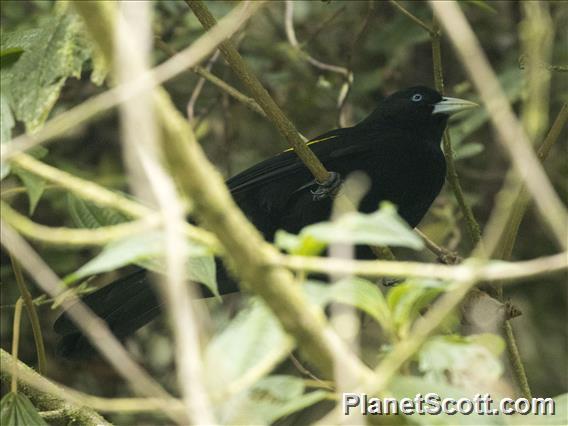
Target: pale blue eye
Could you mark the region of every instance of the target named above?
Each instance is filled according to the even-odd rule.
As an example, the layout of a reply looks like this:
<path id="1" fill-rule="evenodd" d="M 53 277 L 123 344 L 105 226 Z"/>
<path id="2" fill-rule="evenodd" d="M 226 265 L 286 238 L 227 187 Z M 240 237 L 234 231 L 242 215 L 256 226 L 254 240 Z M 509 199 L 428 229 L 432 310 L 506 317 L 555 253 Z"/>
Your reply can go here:
<path id="1" fill-rule="evenodd" d="M 423 95 L 416 93 L 418 94 L 414 94 L 411 98 L 412 101 L 414 102 L 418 102 L 422 100 L 423 99 Z"/>

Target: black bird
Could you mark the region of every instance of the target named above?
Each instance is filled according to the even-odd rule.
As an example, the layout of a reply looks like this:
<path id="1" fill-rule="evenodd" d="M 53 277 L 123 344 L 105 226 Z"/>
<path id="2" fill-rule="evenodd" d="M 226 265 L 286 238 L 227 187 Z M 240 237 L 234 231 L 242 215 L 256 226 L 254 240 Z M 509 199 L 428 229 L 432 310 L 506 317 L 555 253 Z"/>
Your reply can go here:
<path id="1" fill-rule="evenodd" d="M 398 212 L 411 227 L 415 227 L 426 213 L 443 186 L 446 170 L 445 160 L 441 148 L 441 140 L 449 115 L 476 106 L 473 102 L 443 96 L 436 91 L 421 85 L 397 92 L 383 100 L 368 117 L 353 127 L 333 130 L 319 136 L 308 143 L 332 176 L 329 182 L 318 184 L 299 158 L 291 149 L 255 165 L 228 180 L 227 184 L 236 202 L 267 240 L 271 241 L 279 228 L 295 234 L 306 225 L 329 219 L 333 202 L 333 194 L 344 177 L 355 171 L 361 171 L 368 175 L 371 184 L 359 207 L 361 212 L 374 212 L 381 201 L 388 200 L 398 206 Z M 158 315 L 160 311 L 160 304 L 148 280 L 146 270 L 139 270 L 87 296 L 83 300 L 97 314 L 106 321 L 118 338 L 126 337 Z M 81 357 L 93 351 L 88 342 L 66 316 L 62 314 L 54 325 L 55 331 L 63 336 L 58 352 L 67 357 Z M 237 285 L 227 275 L 222 265 L 218 262 L 218 281 L 220 294 L 238 291 Z"/>

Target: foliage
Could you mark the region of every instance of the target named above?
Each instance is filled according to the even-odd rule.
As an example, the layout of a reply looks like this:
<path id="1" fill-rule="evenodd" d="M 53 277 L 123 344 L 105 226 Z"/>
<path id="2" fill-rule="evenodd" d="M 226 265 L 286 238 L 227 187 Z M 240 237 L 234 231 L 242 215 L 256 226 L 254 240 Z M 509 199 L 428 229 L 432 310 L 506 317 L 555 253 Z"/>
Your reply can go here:
<path id="1" fill-rule="evenodd" d="M 353 124 L 366 115 L 379 98 L 400 87 L 432 82 L 430 34 L 387 2 L 330 2 L 294 2 L 293 23 L 300 51 L 286 40 L 284 4 L 267 4 L 234 39 L 244 57 L 298 129 L 309 138 L 340 123 Z M 329 413 L 331 401 L 341 398 L 338 383 L 322 379 L 315 364 L 303 356 L 302 342 L 286 332 L 280 319 L 260 297 L 246 293 L 235 300 L 199 304 L 203 350 L 198 355 L 202 362 L 201 377 L 217 421 L 223 424 L 295 424 L 299 415 L 314 420 Z M 0 144 L 13 147 L 12 135 L 41 132 L 45 122 L 107 90 L 105 61 L 78 15 L 66 2 L 2 2 Z M 436 312 L 438 302 L 454 292 L 460 283 L 436 279 L 408 278 L 389 288 L 379 284 L 381 280 L 341 274 L 326 282 L 297 270 L 294 278 L 317 318 L 344 311 L 361 322 L 355 333 L 359 348 L 353 348 L 369 368 L 377 368 L 399 347 L 410 344 L 429 313 Z M 401 398 L 432 392 L 453 399 L 487 392 L 496 397 L 517 395 L 498 318 L 490 331 L 466 323 L 459 308 L 443 317 L 394 374 L 380 394 Z M 208 82 L 197 92 L 198 77 L 188 70 L 164 84 L 179 110 L 184 111 L 195 93 L 193 129 L 210 160 L 227 176 L 286 147 L 268 121 Z M 556 416 L 530 416 L 530 424 L 566 424 L 567 391 L 565 354 L 566 286 L 559 285 L 564 277 L 552 275 L 507 292 L 524 315 L 513 322 L 534 395 L 556 396 Z M 366 244 L 393 247 L 398 258 L 436 264 L 436 257 L 396 213 L 396 207 L 386 204 L 372 214 L 351 213 L 304 228 L 297 236 L 279 230 L 274 244 L 285 253 L 308 259 L 319 258 L 329 246 Z M 101 230 L 133 220 L 120 206 L 102 207 L 63 184 L 54 184 L 16 163 L 2 163 L 2 199 L 40 224 L 86 230 Z M 50 166 L 83 178 L 84 182 L 112 189 L 124 202 L 139 201 L 129 194 L 128 180 L 133 178 L 123 164 L 118 121 L 112 112 L 57 137 L 47 150 L 40 148 L 27 152 Z M 487 113 L 483 108 L 451 119 L 450 130 L 457 168 L 466 199 L 481 224 L 486 225 L 509 166 L 489 126 Z M 37 250 L 67 285 L 89 277 L 89 286 L 107 282 L 131 264 L 163 273 L 164 231 L 152 227 L 93 249 L 73 249 L 37 244 Z M 518 65 L 522 51 L 519 22 L 530 18 L 517 3 L 471 1 L 460 3 L 495 68 L 509 102 L 520 110 L 528 101 L 528 71 Z M 164 1 L 153 4 L 154 66 L 195 41 L 204 31 L 184 2 Z M 435 243 L 466 258 L 473 254 L 461 211 L 452 191 L 446 187 L 419 228 Z M 165 336 L 162 322 L 147 326 L 129 345 L 160 384 L 174 389 L 175 350 Z M 48 376 L 87 393 L 122 397 L 126 391 L 113 380 L 100 380 L 91 369 L 70 370 L 64 361 L 53 358 Z M 186 237 L 186 279 L 201 283 L 217 295 L 215 249 Z M 532 211 L 521 226 L 514 254 L 516 260 L 538 258 L 558 251 Z M 46 424 L 22 391 L 5 395 L 2 400 L 2 424 Z M 475 92 L 448 45 L 442 44 L 447 94 L 477 100 Z M 568 10 L 563 4 L 547 3 L 554 41 L 548 66 L 566 62 L 565 36 L 560 29 L 568 27 Z M 566 199 L 566 138 L 560 137 L 544 167 L 561 198 Z M 436 424 L 523 424 L 524 416 L 436 416 Z M 543 97 L 550 110 L 550 123 L 562 104 L 563 75 L 542 64 L 542 72 L 550 73 L 551 91 Z M 1 271 L 3 308 L 19 296 L 9 264 L 3 261 Z M 160 414 L 119 412 L 108 417 L 124 424 L 167 422 Z M 210 60 L 211 72 L 246 94 L 246 89 L 223 60 Z M 49 321 L 56 313 L 42 303 L 42 326 L 48 346 L 56 345 Z M 426 4 L 405 1 L 402 5 L 430 26 L 431 12 Z M 23 328 L 21 359 L 33 364 L 35 355 L 29 330 Z M 348 69 L 355 78 L 349 83 L 343 74 L 312 66 L 307 57 Z M 8 347 L 12 310 L 2 309 L 1 347 Z M 207 2 L 215 17 L 227 14 L 234 5 L 229 2 Z M 432 417 L 414 415 L 395 420 L 402 424 L 432 424 Z M 189 213 L 193 213 L 195 199 L 183 199 Z M 33 294 L 43 303 L 47 295 L 34 288 Z M 56 308 L 69 293 L 49 301 Z M 346 105 L 337 104 L 348 87 Z M 198 228 L 215 236 L 216 230 Z"/>

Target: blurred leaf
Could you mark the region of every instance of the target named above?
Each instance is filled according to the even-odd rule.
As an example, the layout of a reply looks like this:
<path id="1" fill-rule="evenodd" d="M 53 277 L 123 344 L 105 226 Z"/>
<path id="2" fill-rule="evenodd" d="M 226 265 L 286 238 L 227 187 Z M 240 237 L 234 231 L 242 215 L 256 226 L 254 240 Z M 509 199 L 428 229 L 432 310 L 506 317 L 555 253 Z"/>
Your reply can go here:
<path id="1" fill-rule="evenodd" d="M 287 232 L 283 230 L 278 230 L 275 235 L 274 245 L 290 253 L 295 255 L 310 256 L 319 254 L 325 249 L 326 245 L 318 241 L 314 238 L 308 235 L 304 236 L 298 236 Z"/>
<path id="2" fill-rule="evenodd" d="M 0 94 L 0 144 L 6 144 L 10 142 L 12 129 L 15 124 L 14 118 L 10 109 L 8 99 L 6 95 L 3 90 Z M 2 162 L 0 165 L 1 168 L 0 173 L 0 180 L 4 179 L 10 172 L 10 168 L 9 164 Z"/>
<path id="3" fill-rule="evenodd" d="M 27 193 L 29 201 L 29 216 L 33 215 L 38 202 L 43 194 L 46 186 L 46 181 L 38 176 L 23 169 L 17 167 L 14 168 L 14 172 L 20 179 L 26 188 Z"/>
<path id="4" fill-rule="evenodd" d="M 238 314 L 221 333 L 215 336 L 207 346 L 204 358 L 204 370 L 207 374 L 207 382 L 212 392 L 225 392 L 233 384 L 252 372 L 256 368 L 264 366 L 270 371 L 270 366 L 274 366 L 287 356 L 293 348 L 293 342 L 285 333 L 277 319 L 260 299 L 251 299 L 245 309 L 241 310 Z"/>
<path id="5" fill-rule="evenodd" d="M 432 401 L 435 405 L 431 408 L 440 408 L 440 401 L 447 398 L 451 398 L 455 400 L 462 398 L 474 399 L 476 392 L 471 392 L 448 384 L 444 382 L 439 382 L 426 378 L 411 376 L 403 376 L 397 375 L 393 380 L 389 386 L 389 395 L 399 400 L 406 398 L 414 399 L 418 393 L 424 396 L 434 393 L 440 397 L 439 401 Z M 459 425 L 504 425 L 505 421 L 504 416 L 492 415 L 478 415 L 475 411 L 471 414 L 467 415 L 457 413 L 452 415 L 442 413 L 441 411 L 437 414 L 431 414 L 421 415 L 417 413 L 403 416 L 412 424 L 431 425 L 446 425 L 450 426 Z M 424 409 L 427 410 L 431 404 L 424 404 Z"/>
<path id="6" fill-rule="evenodd" d="M 430 280 L 414 281 L 406 281 L 397 285 L 388 292 L 387 297 L 387 303 L 392 314 L 392 319 L 395 327 L 401 337 L 405 337 L 408 333 L 412 324 L 419 314 L 421 310 L 427 306 L 440 294 L 444 291 L 445 285 L 441 282 Z"/>
<path id="7" fill-rule="evenodd" d="M 42 419 L 37 410 L 27 397 L 19 393 L 8 392 L 2 399 L 0 403 L 0 423 L 4 426 L 47 426 L 47 423 Z"/>
<path id="8" fill-rule="evenodd" d="M 110 243 L 104 247 L 100 254 L 88 262 L 75 272 L 65 277 L 65 282 L 69 283 L 90 275 L 111 271 L 130 264 L 136 264 L 142 267 L 161 273 L 165 272 L 162 263 L 165 241 L 164 233 L 157 231 L 151 231 L 143 234 L 139 234 Z M 195 244 L 185 240 L 188 259 L 186 266 L 186 271 L 188 275 L 188 279 L 199 282 L 207 286 L 214 294 L 218 296 L 215 262 L 213 257 L 205 247 Z"/>
<path id="9" fill-rule="evenodd" d="M 490 12 L 492 14 L 496 14 L 498 13 L 496 9 L 492 6 L 490 5 L 488 1 L 484 0 L 461 0 L 468 4 L 472 5 L 486 12 Z"/>
<path id="10" fill-rule="evenodd" d="M 389 333 L 393 330 L 390 311 L 383 294 L 376 284 L 364 279 L 354 277 L 350 277 L 341 280 L 331 285 L 312 281 L 305 284 L 306 291 L 312 301 L 322 306 L 324 306 L 332 302 L 343 303 L 357 308 L 366 313 L 374 319 Z"/>
<path id="11" fill-rule="evenodd" d="M 408 247 L 417 250 L 423 249 L 423 242 L 411 229 L 408 225 L 397 213 L 393 205 L 389 203 L 383 203 L 378 211 L 368 214 L 357 212 L 350 212 L 343 215 L 336 220 L 317 223 L 303 228 L 298 236 L 280 232 L 277 236 L 276 245 L 295 254 L 313 254 L 316 248 L 322 248 L 316 243 L 335 244 L 333 243 L 352 244 L 384 245 Z"/>
<path id="12" fill-rule="evenodd" d="M 555 409 L 554 414 L 529 414 L 525 415 L 517 414 L 508 417 L 508 424 L 523 426 L 529 424 L 532 426 L 557 426 L 561 425 L 563 426 L 568 424 L 568 393 L 564 393 L 553 398 Z"/>
<path id="13" fill-rule="evenodd" d="M 4 49 L 0 51 L 0 70 L 10 66 L 18 60 L 24 51 L 24 49 L 17 47 L 11 47 L 13 48 Z"/>
<path id="14" fill-rule="evenodd" d="M 455 150 L 454 154 L 454 158 L 456 161 L 472 157 L 477 155 L 482 152 L 483 152 L 484 148 L 483 144 L 477 143 L 466 143 L 461 145 Z"/>
<path id="15" fill-rule="evenodd" d="M 8 90 L 10 105 L 16 118 L 24 122 L 28 131 L 32 132 L 36 130 L 43 124 L 56 101 L 63 86 L 68 77 L 80 77 L 83 63 L 89 58 L 90 52 L 80 32 L 82 26 L 74 14 L 58 14 L 46 19 L 43 26 L 39 29 L 16 31 L 2 34 L 1 45 L 1 50 L 16 49 L 22 49 L 23 53 L 17 62 L 7 69 L 2 69 L 2 83 L 3 89 Z"/>
<path id="16" fill-rule="evenodd" d="M 464 337 L 457 335 L 449 335 L 447 336 L 436 336 L 429 339 L 424 345 L 419 353 L 419 368 L 424 374 L 427 379 L 442 383 L 446 382 L 466 389 L 479 390 L 486 389 L 497 381 L 503 372 L 503 367 L 498 357 L 504 348 L 504 343 L 498 335 L 483 335 L 477 338 L 472 336 Z"/>
<path id="17" fill-rule="evenodd" d="M 252 388 L 227 403 L 223 414 L 220 418 L 222 424 L 242 424 L 269 425 L 281 418 L 301 410 L 325 399 L 330 393 L 320 390 L 304 394 L 305 387 L 302 379 L 297 377 L 278 375 L 273 375 L 265 378 L 256 383 Z"/>
<path id="18" fill-rule="evenodd" d="M 467 138 L 487 122 L 489 117 L 486 109 L 482 107 L 474 109 L 462 114 L 454 116 L 457 118 L 451 120 L 450 131 L 452 143 L 456 152 L 459 151 L 459 148 Z M 511 103 L 518 101 L 521 97 L 523 85 L 523 80 L 521 72 L 515 65 L 507 68 L 498 77 L 500 83 L 504 90 L 507 97 Z"/>

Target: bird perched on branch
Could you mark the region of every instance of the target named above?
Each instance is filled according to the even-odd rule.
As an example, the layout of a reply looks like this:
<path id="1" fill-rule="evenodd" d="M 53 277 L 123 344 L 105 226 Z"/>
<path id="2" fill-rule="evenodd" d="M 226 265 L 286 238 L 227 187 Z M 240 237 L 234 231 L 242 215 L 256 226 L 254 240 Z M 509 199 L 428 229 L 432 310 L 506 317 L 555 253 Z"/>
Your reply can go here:
<path id="1" fill-rule="evenodd" d="M 359 210 L 363 212 L 374 212 L 382 201 L 389 201 L 398 206 L 398 213 L 413 228 L 419 223 L 442 188 L 446 171 L 445 159 L 441 149 L 441 139 L 450 115 L 477 105 L 471 102 L 456 98 L 444 97 L 430 88 L 419 86 L 399 91 L 384 99 L 368 117 L 353 127 L 337 129 L 323 134 L 307 143 L 330 173 L 330 179 L 322 184 L 316 181 L 294 151 L 288 150 L 257 164 L 229 179 L 226 183 L 238 205 L 269 242 L 279 228 L 295 234 L 307 225 L 329 219 L 335 194 L 343 179 L 353 172 L 360 171 L 369 176 L 370 188 L 360 201 Z M 126 337 L 158 315 L 160 311 L 160 304 L 152 288 L 145 270 L 140 270 L 86 296 L 83 300 L 94 312 L 106 321 L 115 335 L 120 338 Z M 66 316 L 62 315 L 55 323 L 55 331 L 63 336 L 59 352 L 66 357 L 80 357 L 93 351 L 86 339 Z M 237 291 L 236 283 L 229 278 L 220 262 L 218 262 L 218 285 L 221 294 Z"/>

